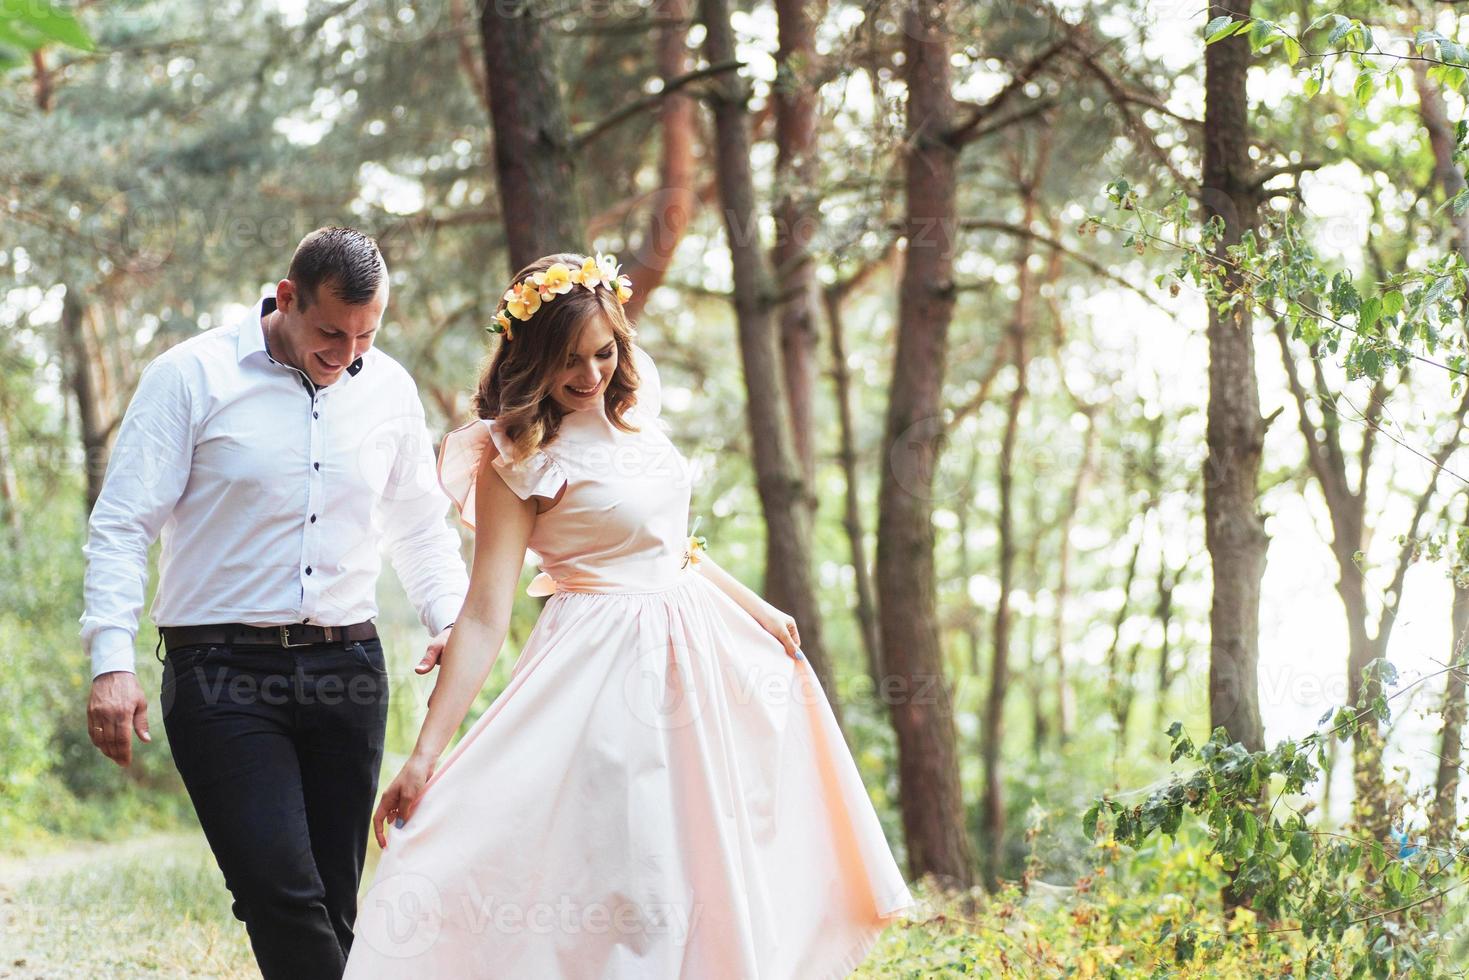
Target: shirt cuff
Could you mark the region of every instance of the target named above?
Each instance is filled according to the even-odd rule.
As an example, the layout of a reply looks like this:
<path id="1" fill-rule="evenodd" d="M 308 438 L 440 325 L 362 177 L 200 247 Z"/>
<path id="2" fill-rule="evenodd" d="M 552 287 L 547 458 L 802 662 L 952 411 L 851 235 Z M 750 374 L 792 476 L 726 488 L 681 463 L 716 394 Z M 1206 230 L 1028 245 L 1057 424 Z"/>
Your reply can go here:
<path id="1" fill-rule="evenodd" d="M 428 604 L 426 617 L 426 624 L 431 634 L 436 635 L 456 620 L 464 604 L 464 596 L 450 594 L 437 598 Z"/>
<path id="2" fill-rule="evenodd" d="M 94 635 L 89 649 L 92 663 L 92 680 L 104 673 L 115 671 L 135 672 L 134 636 L 125 629 L 114 627 L 102 629 Z"/>

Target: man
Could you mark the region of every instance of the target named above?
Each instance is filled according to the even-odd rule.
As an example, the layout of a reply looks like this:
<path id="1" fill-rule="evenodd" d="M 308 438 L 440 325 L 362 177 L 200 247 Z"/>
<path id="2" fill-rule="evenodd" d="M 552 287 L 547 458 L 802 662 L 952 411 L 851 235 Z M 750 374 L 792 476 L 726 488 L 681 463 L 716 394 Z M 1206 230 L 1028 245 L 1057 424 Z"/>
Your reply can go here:
<path id="1" fill-rule="evenodd" d="M 90 519 L 82 637 L 92 660 L 93 682 L 88 711 L 92 742 L 119 765 L 130 765 L 133 733 L 148 742 L 147 702 L 134 673 L 134 642 L 147 583 L 147 550 L 161 532 L 160 582 L 151 612 L 167 652 L 160 700 L 173 755 L 265 977 L 339 977 L 346 963 L 382 755 L 388 698 L 387 672 L 373 620 L 382 543 L 432 639 L 417 671 L 433 669 L 468 587 L 457 534 L 445 520 L 448 501 L 437 489 L 432 448 L 415 384 L 401 366 L 372 345 L 388 300 L 388 272 L 374 240 L 349 228 L 315 230 L 299 243 L 285 279 L 241 321 L 187 339 L 148 364 L 122 422 L 102 490 Z"/>

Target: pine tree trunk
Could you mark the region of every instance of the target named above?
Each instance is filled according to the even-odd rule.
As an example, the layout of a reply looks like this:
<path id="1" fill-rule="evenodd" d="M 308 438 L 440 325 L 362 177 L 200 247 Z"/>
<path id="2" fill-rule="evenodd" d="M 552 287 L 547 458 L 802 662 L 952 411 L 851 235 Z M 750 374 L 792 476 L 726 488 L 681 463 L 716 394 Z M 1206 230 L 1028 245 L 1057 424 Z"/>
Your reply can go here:
<path id="1" fill-rule="evenodd" d="M 1428 64 L 1422 61 L 1411 61 L 1411 66 L 1419 99 L 1420 117 L 1427 133 L 1434 160 L 1434 177 L 1449 200 L 1467 187 L 1464 176 L 1454 159 L 1455 146 L 1454 123 L 1450 120 L 1441 91 L 1434 82 L 1427 77 Z M 1447 215 L 1453 222 L 1455 247 L 1462 253 L 1469 254 L 1469 209 L 1455 216 L 1451 210 Z"/>
<path id="2" fill-rule="evenodd" d="M 1454 585 L 1450 663 L 1454 667 L 1447 673 L 1442 713 L 1443 725 L 1440 737 L 1439 763 L 1436 779 L 1436 793 L 1430 805 L 1430 839 L 1437 841 L 1449 840 L 1454 835 L 1458 820 L 1457 802 L 1463 756 L 1463 732 L 1466 714 L 1466 650 L 1469 646 L 1469 583 L 1461 584 L 1456 580 Z"/>
<path id="3" fill-rule="evenodd" d="M 778 21 L 777 76 L 772 91 L 776 131 L 775 205 L 773 211 L 777 236 L 772 251 L 780 336 L 795 451 L 808 487 L 815 486 L 815 460 L 813 410 L 818 345 L 815 267 L 809 249 L 819 222 L 816 147 L 816 87 L 810 79 L 818 62 L 813 38 L 825 4 L 817 2 L 807 9 L 808 0 L 774 0 Z M 813 491 L 806 500 L 814 515 L 817 501 Z"/>
<path id="4" fill-rule="evenodd" d="M 1255 370 L 1251 314 L 1248 303 L 1241 302 L 1222 312 L 1211 303 L 1208 316 L 1209 380 L 1206 432 L 1208 454 L 1204 476 L 1205 532 L 1213 573 L 1209 680 L 1210 724 L 1253 751 L 1265 747 L 1258 697 L 1258 643 L 1260 593 L 1268 541 L 1257 505 L 1258 481 L 1264 435 Z M 1205 103 L 1202 202 L 1206 219 L 1221 218 L 1226 228 L 1216 250 L 1220 256 L 1257 222 L 1257 192 L 1251 183 L 1246 75 L 1251 54 L 1246 37 L 1236 35 L 1205 47 Z M 1230 5 L 1211 3 L 1207 20 L 1228 14 L 1237 18 L 1250 17 L 1251 0 L 1236 0 Z M 1226 907 L 1248 900 L 1231 885 L 1225 890 Z M 1227 276 L 1230 287 L 1239 287 L 1237 276 Z"/>
<path id="5" fill-rule="evenodd" d="M 585 223 L 578 195 L 574 151 L 557 78 L 552 47 L 556 36 L 544 18 L 554 5 L 550 0 L 524 0 L 510 4 L 501 0 L 482 0 L 479 21 L 492 126 L 497 183 L 512 275 L 537 258 L 559 251 L 585 251 Z"/>
<path id="6" fill-rule="evenodd" d="M 951 698 L 944 672 L 937 615 L 932 516 L 935 468 L 942 445 L 942 384 L 955 296 L 953 276 L 957 149 L 946 139 L 954 114 L 943 6 L 939 0 L 916 0 L 904 7 L 904 74 L 907 87 L 904 232 L 908 240 L 900 286 L 896 347 L 883 442 L 876 565 L 881 645 L 889 683 L 883 699 L 890 704 L 898 749 L 901 810 L 911 877 L 931 874 L 944 883 L 968 887 L 974 878 L 958 772 Z"/>
<path id="7" fill-rule="evenodd" d="M 1447 674 L 1442 714 L 1443 723 L 1435 796 L 1430 813 L 1431 839 L 1448 839 L 1458 824 L 1457 798 L 1463 751 L 1462 741 L 1466 710 L 1464 653 L 1469 643 L 1469 583 L 1463 584 L 1455 579 L 1452 612 L 1452 650 L 1450 663 L 1461 665 Z M 1435 164 L 1435 177 L 1447 199 L 1451 200 L 1466 188 L 1465 178 L 1454 158 L 1456 140 L 1441 91 L 1427 76 L 1427 64 L 1413 61 L 1412 66 L 1419 100 L 1420 116 L 1427 132 Z M 1453 216 L 1454 246 L 1461 254 L 1469 255 L 1469 211 Z"/>
<path id="8" fill-rule="evenodd" d="M 999 887 L 1005 832 L 1005 821 L 1001 756 L 1004 735 L 1003 716 L 1009 681 L 1012 631 L 1010 599 L 1014 588 L 1016 547 L 1013 481 L 1021 410 L 1028 396 L 1028 372 L 1033 313 L 1039 284 L 1029 265 L 1035 245 L 1030 237 L 1020 237 L 1016 262 L 1017 299 L 1007 327 L 1006 345 L 1014 370 L 1014 383 L 1009 397 L 999 462 L 999 593 L 993 625 L 992 657 L 988 695 L 982 725 L 982 756 L 985 786 L 981 825 L 986 847 L 982 857 L 985 884 L 991 891 Z M 1032 171 L 1027 175 L 1021 153 L 1016 152 L 1015 177 L 1024 203 L 1019 226 L 1030 228 L 1039 206 L 1039 186 L 1049 155 L 1049 139 L 1043 134 L 1037 145 Z"/>
<path id="9" fill-rule="evenodd" d="M 797 620 L 803 648 L 840 721 L 840 707 L 834 672 L 821 640 L 821 617 L 811 568 L 811 512 L 806 501 L 808 491 L 793 451 L 780 348 L 767 301 L 769 278 L 760 249 L 755 193 L 750 161 L 746 83 L 734 72 L 725 72 L 712 84 L 716 174 L 733 269 L 734 301 L 745 387 L 747 419 L 756 481 L 767 529 L 765 591 L 768 600 Z M 705 54 L 711 65 L 734 60 L 734 40 L 727 0 L 701 0 L 701 16 L 706 29 Z"/>
<path id="10" fill-rule="evenodd" d="M 622 261 L 622 270 L 634 284 L 634 293 L 623 309 L 630 320 L 639 318 L 652 291 L 663 281 L 673 257 L 700 203 L 694 187 L 698 103 L 692 95 L 677 90 L 663 97 L 659 111 L 661 147 L 657 190 L 642 200 L 651 207 L 648 225 L 638 249 Z M 687 44 L 691 0 L 656 0 L 653 15 L 657 23 L 656 56 L 660 78 L 666 83 L 689 70 L 691 60 Z"/>
<path id="11" fill-rule="evenodd" d="M 1211 632 L 1210 698 L 1212 727 L 1221 727 L 1251 750 L 1263 749 L 1263 730 L 1259 715 L 1257 670 L 1260 585 L 1268 542 L 1257 507 L 1258 477 L 1264 435 L 1255 370 L 1251 315 L 1247 304 L 1241 303 L 1222 313 L 1211 306 L 1207 333 L 1209 346 L 1208 455 L 1205 476 L 1206 542 L 1211 556 L 1214 590 L 1210 616 Z M 1206 218 L 1221 217 L 1226 225 L 1218 250 L 1236 244 L 1256 220 L 1257 196 L 1249 181 L 1246 76 L 1250 53 L 1246 38 L 1236 35 L 1205 48 L 1206 95 L 1203 167 L 1203 202 Z M 1250 0 L 1243 0 L 1226 11 L 1225 5 L 1211 4 L 1210 18 L 1230 13 L 1237 18 L 1249 16 Z"/>
<path id="12" fill-rule="evenodd" d="M 832 375 L 835 401 L 837 405 L 840 437 L 839 461 L 844 479 L 844 508 L 843 525 L 854 570 L 855 612 L 864 648 L 868 672 L 876 691 L 880 690 L 883 672 L 871 570 L 868 562 L 860 500 L 854 420 L 852 415 L 850 371 L 847 367 L 841 292 L 830 288 L 824 294 L 832 353 Z"/>
<path id="13" fill-rule="evenodd" d="M 1070 597 L 1071 536 L 1085 488 L 1092 472 L 1097 434 L 1097 426 L 1094 411 L 1084 411 L 1087 423 L 1081 459 L 1068 493 L 1065 508 L 1060 521 L 1057 565 L 1058 565 L 1055 605 L 1053 615 L 1054 659 L 1057 718 L 1055 728 L 1057 745 L 1064 746 L 1071 740 L 1074 727 L 1075 709 L 1074 696 L 1069 680 L 1067 657 L 1066 615 Z"/>
<path id="14" fill-rule="evenodd" d="M 89 515 L 99 496 L 107 464 L 107 438 L 93 376 L 89 346 L 87 342 L 85 324 L 86 308 L 76 289 L 68 284 L 63 300 L 61 323 L 61 344 L 67 380 L 77 406 L 86 480 L 87 510 Z"/>

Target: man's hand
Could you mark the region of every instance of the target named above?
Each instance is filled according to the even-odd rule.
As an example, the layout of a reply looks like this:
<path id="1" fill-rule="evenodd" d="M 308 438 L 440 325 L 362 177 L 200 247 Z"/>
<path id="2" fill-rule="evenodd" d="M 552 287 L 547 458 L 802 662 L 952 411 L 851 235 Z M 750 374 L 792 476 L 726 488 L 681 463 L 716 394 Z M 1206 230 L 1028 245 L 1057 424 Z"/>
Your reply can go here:
<path id="1" fill-rule="evenodd" d="M 87 712 L 90 739 L 104 754 L 120 766 L 130 766 L 132 755 L 132 735 L 135 730 L 142 742 L 151 742 L 147 718 L 147 701 L 134 673 L 129 671 L 113 671 L 99 675 L 93 681 Z"/>
<path id="2" fill-rule="evenodd" d="M 454 626 L 450 625 L 430 640 L 423 658 L 415 668 L 416 673 L 422 675 L 427 673 L 436 667 L 447 643 Z"/>

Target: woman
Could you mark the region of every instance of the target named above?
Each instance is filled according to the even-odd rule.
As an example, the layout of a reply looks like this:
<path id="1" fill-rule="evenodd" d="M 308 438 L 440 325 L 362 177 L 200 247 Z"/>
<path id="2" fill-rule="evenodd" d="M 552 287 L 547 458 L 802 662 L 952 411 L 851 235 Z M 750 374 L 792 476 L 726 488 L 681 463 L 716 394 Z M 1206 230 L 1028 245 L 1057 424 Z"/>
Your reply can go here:
<path id="1" fill-rule="evenodd" d="M 560 253 L 537 260 L 515 276 L 490 329 L 503 335 L 475 396 L 476 421 L 446 435 L 439 459 L 440 481 L 477 534 L 468 596 L 453 631 L 414 751 L 382 796 L 373 826 L 384 852 L 359 916 L 346 977 L 638 978 L 819 978 L 844 976 L 860 963 L 885 924 L 913 903 L 816 676 L 800 652 L 797 625 L 703 555 L 686 527 L 692 482 L 686 461 L 661 430 L 659 376 L 621 309 L 631 290 L 610 257 Z M 468 711 L 506 638 L 515 589 L 528 547 L 543 565 L 529 592 L 549 597 L 502 693 L 441 763 L 437 761 Z"/>

